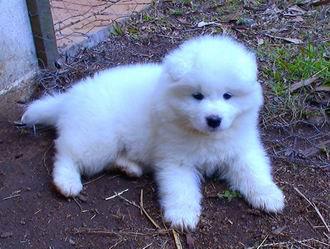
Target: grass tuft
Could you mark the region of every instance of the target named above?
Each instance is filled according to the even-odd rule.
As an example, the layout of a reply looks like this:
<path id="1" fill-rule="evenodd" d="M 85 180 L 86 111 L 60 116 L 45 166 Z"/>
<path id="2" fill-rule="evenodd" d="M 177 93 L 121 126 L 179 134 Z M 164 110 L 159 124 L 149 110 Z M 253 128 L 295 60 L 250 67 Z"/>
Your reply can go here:
<path id="1" fill-rule="evenodd" d="M 273 68 L 266 70 L 266 74 L 267 74 L 273 79 L 273 83 L 272 88 L 275 94 L 279 96 L 283 96 L 287 88 L 292 84 L 299 81 L 308 79 L 314 76 L 317 76 L 321 82 L 322 85 L 330 86 L 330 64 L 329 55 L 327 52 L 327 44 L 323 45 L 315 46 L 309 43 L 306 47 L 301 47 L 295 54 L 289 51 L 293 51 L 282 47 L 276 50 L 271 56 L 273 63 Z"/>
<path id="2" fill-rule="evenodd" d="M 241 196 L 241 194 L 239 192 L 230 190 L 226 190 L 222 193 L 218 193 L 218 197 L 221 199 L 225 199 L 229 201 L 230 201 L 235 198 L 240 198 Z"/>

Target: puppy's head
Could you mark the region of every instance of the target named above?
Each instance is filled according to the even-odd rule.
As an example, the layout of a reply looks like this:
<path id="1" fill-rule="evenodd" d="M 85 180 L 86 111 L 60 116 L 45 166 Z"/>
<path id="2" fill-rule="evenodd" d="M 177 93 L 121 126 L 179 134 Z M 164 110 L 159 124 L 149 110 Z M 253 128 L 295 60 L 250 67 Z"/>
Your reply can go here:
<path id="1" fill-rule="evenodd" d="M 203 133 L 211 133 L 224 131 L 239 123 L 238 121 L 239 117 L 250 112 L 255 120 L 259 109 L 263 102 L 261 88 L 257 80 L 257 68 L 256 59 L 253 53 L 249 51 L 241 44 L 228 37 L 222 36 L 204 36 L 183 43 L 181 46 L 165 57 L 163 64 L 165 73 L 167 80 L 166 102 L 174 116 L 175 122 L 184 127 L 190 129 Z"/>

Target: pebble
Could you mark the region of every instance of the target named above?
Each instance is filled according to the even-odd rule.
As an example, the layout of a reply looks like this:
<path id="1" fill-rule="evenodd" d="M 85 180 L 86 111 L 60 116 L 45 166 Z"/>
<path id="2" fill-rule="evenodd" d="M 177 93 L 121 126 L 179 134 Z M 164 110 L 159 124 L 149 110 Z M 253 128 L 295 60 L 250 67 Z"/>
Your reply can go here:
<path id="1" fill-rule="evenodd" d="M 13 235 L 13 233 L 11 232 L 3 232 L 2 234 L 1 232 L 0 238 L 6 238 L 14 236 Z"/>
<path id="2" fill-rule="evenodd" d="M 70 238 L 69 241 L 69 242 L 71 245 L 75 245 L 76 244 L 75 241 Z"/>

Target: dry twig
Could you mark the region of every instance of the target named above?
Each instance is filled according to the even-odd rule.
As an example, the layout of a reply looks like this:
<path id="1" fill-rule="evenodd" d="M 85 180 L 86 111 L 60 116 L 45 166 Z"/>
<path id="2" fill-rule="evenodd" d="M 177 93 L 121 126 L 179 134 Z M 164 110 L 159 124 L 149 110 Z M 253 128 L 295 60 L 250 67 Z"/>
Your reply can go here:
<path id="1" fill-rule="evenodd" d="M 149 248 L 153 243 L 151 243 L 147 245 L 142 248 L 143 249 Z"/>
<path id="2" fill-rule="evenodd" d="M 128 191 L 128 189 L 126 189 L 122 191 L 117 193 L 118 192 L 114 192 L 115 194 L 109 197 L 105 198 L 106 201 L 114 198 L 119 196 Z"/>
<path id="3" fill-rule="evenodd" d="M 322 222 L 325 226 L 328 232 L 330 232 L 329 226 L 327 224 L 324 218 L 315 204 L 316 203 L 311 202 L 297 187 L 294 187 L 294 190 L 309 203 L 314 209 L 318 215 Z"/>
<path id="4" fill-rule="evenodd" d="M 163 229 L 159 230 L 155 230 L 152 232 L 143 233 L 139 232 L 131 231 L 115 231 L 106 229 L 102 229 L 84 228 L 74 228 L 73 232 L 75 233 L 73 234 L 95 234 L 106 235 L 110 235 L 123 236 L 121 235 L 128 236 L 149 236 L 162 235 L 167 234 L 168 231 Z"/>
<path id="5" fill-rule="evenodd" d="M 99 176 L 84 183 L 83 184 L 84 186 L 94 182 L 104 177 L 106 175 L 104 174 L 103 174 Z M 116 177 L 115 175 L 114 177 Z"/>
<path id="6" fill-rule="evenodd" d="M 4 198 L 1 200 L 6 200 L 18 197 L 22 196 L 19 194 L 16 195 L 12 195 Z"/>
<path id="7" fill-rule="evenodd" d="M 151 217 L 144 208 L 143 199 L 143 189 L 141 189 L 140 200 L 140 208 L 141 210 L 151 222 L 157 229 L 161 229 L 161 228 Z"/>
<path id="8" fill-rule="evenodd" d="M 177 249 L 183 249 L 180 239 L 179 234 L 174 230 L 176 229 L 172 229 L 172 231 L 175 243 Z"/>
<path id="9" fill-rule="evenodd" d="M 291 248 L 293 244 L 295 243 L 307 245 L 304 243 L 308 242 L 312 242 L 312 241 L 320 244 L 326 246 L 330 246 L 329 244 L 323 242 L 313 238 L 311 238 L 309 239 L 299 240 L 293 239 L 293 241 L 276 242 L 272 243 L 263 244 L 260 248 L 271 247 L 269 248 L 280 247 Z M 289 247 L 290 245 L 291 247 Z"/>
<path id="10" fill-rule="evenodd" d="M 72 198 L 78 206 L 81 212 L 84 213 L 88 211 L 90 210 L 87 210 L 83 209 L 83 208 L 80 203 L 79 203 L 75 197 L 72 197 Z"/>
<path id="11" fill-rule="evenodd" d="M 257 248 L 258 249 L 260 249 L 267 239 L 269 235 L 267 235 L 260 244 Z"/>
<path id="12" fill-rule="evenodd" d="M 321 142 L 314 147 L 312 148 L 307 149 L 304 151 L 302 153 L 304 157 L 308 157 L 312 156 L 316 154 L 322 149 L 327 146 L 330 145 L 330 139 L 328 140 Z"/>

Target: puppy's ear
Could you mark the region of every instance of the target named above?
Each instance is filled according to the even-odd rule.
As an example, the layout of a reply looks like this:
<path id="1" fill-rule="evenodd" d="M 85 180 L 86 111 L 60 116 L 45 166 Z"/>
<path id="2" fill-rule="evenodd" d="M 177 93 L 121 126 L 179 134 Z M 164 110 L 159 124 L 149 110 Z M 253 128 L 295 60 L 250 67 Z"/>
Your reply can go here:
<path id="1" fill-rule="evenodd" d="M 191 51 L 187 51 L 187 48 L 183 47 L 180 47 L 175 50 L 166 56 L 163 61 L 164 70 L 170 77 L 173 81 L 180 81 L 191 69 L 193 65 L 193 59 L 194 53 Z"/>

